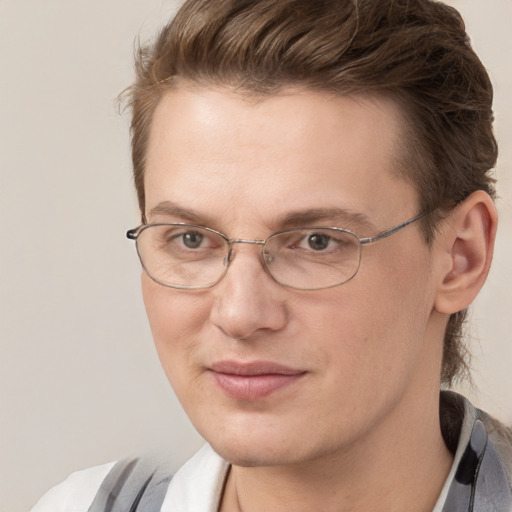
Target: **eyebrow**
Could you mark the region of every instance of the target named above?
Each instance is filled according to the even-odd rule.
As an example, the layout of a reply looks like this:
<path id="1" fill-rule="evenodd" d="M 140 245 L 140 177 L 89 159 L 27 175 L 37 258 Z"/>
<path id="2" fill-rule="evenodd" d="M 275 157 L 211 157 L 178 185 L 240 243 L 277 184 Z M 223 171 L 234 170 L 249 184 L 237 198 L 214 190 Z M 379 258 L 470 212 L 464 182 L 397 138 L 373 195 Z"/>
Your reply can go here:
<path id="1" fill-rule="evenodd" d="M 183 221 L 193 224 L 204 225 L 210 224 L 209 218 L 193 209 L 181 207 L 177 204 L 170 201 L 162 201 L 152 208 L 149 212 L 148 217 L 159 215 L 170 217 L 178 218 Z"/>
<path id="2" fill-rule="evenodd" d="M 296 211 L 288 213 L 280 220 L 279 225 L 283 228 L 287 228 L 305 226 L 321 223 L 327 224 L 331 227 L 352 228 L 360 228 L 375 229 L 375 225 L 370 220 L 368 216 L 360 212 L 356 212 L 351 210 L 333 207 L 327 208 L 316 208 Z"/>
<path id="3" fill-rule="evenodd" d="M 289 212 L 282 216 L 277 218 L 272 224 L 280 230 L 296 227 L 305 227 L 321 223 L 329 227 L 338 227 L 354 229 L 359 228 L 371 230 L 377 229 L 366 214 L 348 209 L 333 207 L 328 208 L 314 208 Z M 162 201 L 152 208 L 149 212 L 150 217 L 160 215 L 173 218 L 188 223 L 205 226 L 215 226 L 216 224 L 213 218 L 190 208 L 186 208 L 170 201 Z"/>

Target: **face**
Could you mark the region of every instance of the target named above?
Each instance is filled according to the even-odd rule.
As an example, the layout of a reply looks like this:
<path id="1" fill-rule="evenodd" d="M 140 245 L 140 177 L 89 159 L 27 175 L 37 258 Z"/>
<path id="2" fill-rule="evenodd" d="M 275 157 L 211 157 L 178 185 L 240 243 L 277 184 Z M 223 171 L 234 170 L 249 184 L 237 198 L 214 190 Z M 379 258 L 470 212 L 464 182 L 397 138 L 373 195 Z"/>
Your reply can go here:
<path id="1" fill-rule="evenodd" d="M 344 285 L 328 289 L 308 291 L 285 288 L 273 280 L 263 268 L 258 245 L 235 244 L 233 260 L 223 280 L 206 290 L 182 290 L 161 286 L 142 274 L 143 295 L 156 346 L 166 374 L 188 415 L 202 436 L 228 461 L 241 465 L 293 464 L 325 456 L 363 444 L 403 420 L 403 414 L 438 386 L 441 342 L 432 342 L 432 309 L 434 290 L 429 252 L 415 223 L 389 238 L 364 246 L 358 275 Z M 295 88 L 255 101 L 227 89 L 179 89 L 168 93 L 157 107 L 151 128 L 145 178 L 147 222 L 185 222 L 210 227 L 234 238 L 259 240 L 288 227 L 338 226 L 352 230 L 361 237 L 370 237 L 417 214 L 417 198 L 412 186 L 393 173 L 403 124 L 396 104 L 386 99 L 336 97 Z"/>

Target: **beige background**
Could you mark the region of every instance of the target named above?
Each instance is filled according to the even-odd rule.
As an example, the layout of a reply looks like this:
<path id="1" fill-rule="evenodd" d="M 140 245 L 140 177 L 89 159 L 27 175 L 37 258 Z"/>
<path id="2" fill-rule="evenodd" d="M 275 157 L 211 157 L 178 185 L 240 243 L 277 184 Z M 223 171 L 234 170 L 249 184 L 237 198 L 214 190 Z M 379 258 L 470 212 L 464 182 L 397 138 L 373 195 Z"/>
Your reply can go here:
<path id="1" fill-rule="evenodd" d="M 0 361 L 0 512 L 25 512 L 38 496 L 73 470 L 148 450 L 164 450 L 177 466 L 202 442 L 189 425 L 167 384 L 154 352 L 139 292 L 139 266 L 131 243 L 124 238 L 125 229 L 136 226 L 138 220 L 130 173 L 126 117 L 116 115 L 113 104 L 116 94 L 131 81 L 132 38 L 138 33 L 146 40 L 175 8 L 176 2 L 169 0 L 0 0 L 0 212 L 1 216 Z M 510 142 L 512 135 L 512 0 L 452 0 L 463 12 L 475 45 L 496 83 L 497 133 L 502 146 L 498 169 L 501 223 L 495 265 L 485 289 L 473 310 L 476 401 L 503 419 L 512 422 L 512 355 L 510 309 L 512 305 L 512 148 Z"/>

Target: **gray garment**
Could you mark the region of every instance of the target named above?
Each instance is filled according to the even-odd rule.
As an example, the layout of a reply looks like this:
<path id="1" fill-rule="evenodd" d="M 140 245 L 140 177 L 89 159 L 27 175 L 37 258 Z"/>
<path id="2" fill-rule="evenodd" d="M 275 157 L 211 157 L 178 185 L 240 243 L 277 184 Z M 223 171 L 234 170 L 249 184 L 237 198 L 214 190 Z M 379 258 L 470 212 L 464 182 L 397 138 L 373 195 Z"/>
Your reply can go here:
<path id="1" fill-rule="evenodd" d="M 442 392 L 441 397 L 440 413 L 442 431 L 447 446 L 456 456 L 448 479 L 449 487 L 441 512 L 512 512 L 512 445 L 510 441 L 510 433 L 485 413 L 473 407 L 468 400 L 453 392 Z"/>
<path id="2" fill-rule="evenodd" d="M 441 427 L 446 444 L 455 456 L 453 466 L 435 510 L 442 512 L 512 512 L 512 444 L 506 438 L 507 432 L 499 429 L 497 422 L 481 411 L 473 407 L 464 397 L 452 392 L 442 392 L 440 410 Z M 118 462 L 104 480 L 88 512 L 159 512 L 166 495 L 172 476 L 163 468 L 158 468 L 148 460 L 137 459 Z"/>
<path id="3" fill-rule="evenodd" d="M 113 467 L 103 482 L 88 512 L 159 512 L 164 499 L 172 476 L 156 467 L 150 460 L 142 459 L 120 461 Z"/>

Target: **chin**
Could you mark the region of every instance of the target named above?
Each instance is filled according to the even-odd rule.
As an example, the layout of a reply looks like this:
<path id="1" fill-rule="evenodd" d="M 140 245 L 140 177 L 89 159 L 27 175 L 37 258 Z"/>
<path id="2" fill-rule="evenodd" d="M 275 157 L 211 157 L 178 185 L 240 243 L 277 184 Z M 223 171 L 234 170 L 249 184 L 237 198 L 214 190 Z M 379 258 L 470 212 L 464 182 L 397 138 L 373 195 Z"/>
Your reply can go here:
<path id="1" fill-rule="evenodd" d="M 333 450 L 333 445 L 311 436 L 308 439 L 316 441 L 312 443 L 304 442 L 308 437 L 297 435 L 291 435 L 294 429 L 260 428 L 254 425 L 244 431 L 226 428 L 222 430 L 222 436 L 218 435 L 219 431 L 205 433 L 204 437 L 222 458 L 233 465 L 244 467 L 260 467 L 293 465 L 305 463 L 325 456 Z"/>
<path id="2" fill-rule="evenodd" d="M 255 443 L 250 446 L 239 446 L 236 442 L 228 445 L 220 443 L 212 443 L 212 448 L 225 460 L 231 464 L 242 467 L 254 467 L 279 466 L 297 463 L 297 452 L 293 455 L 282 450 L 273 449 L 267 445 L 263 446 Z"/>

